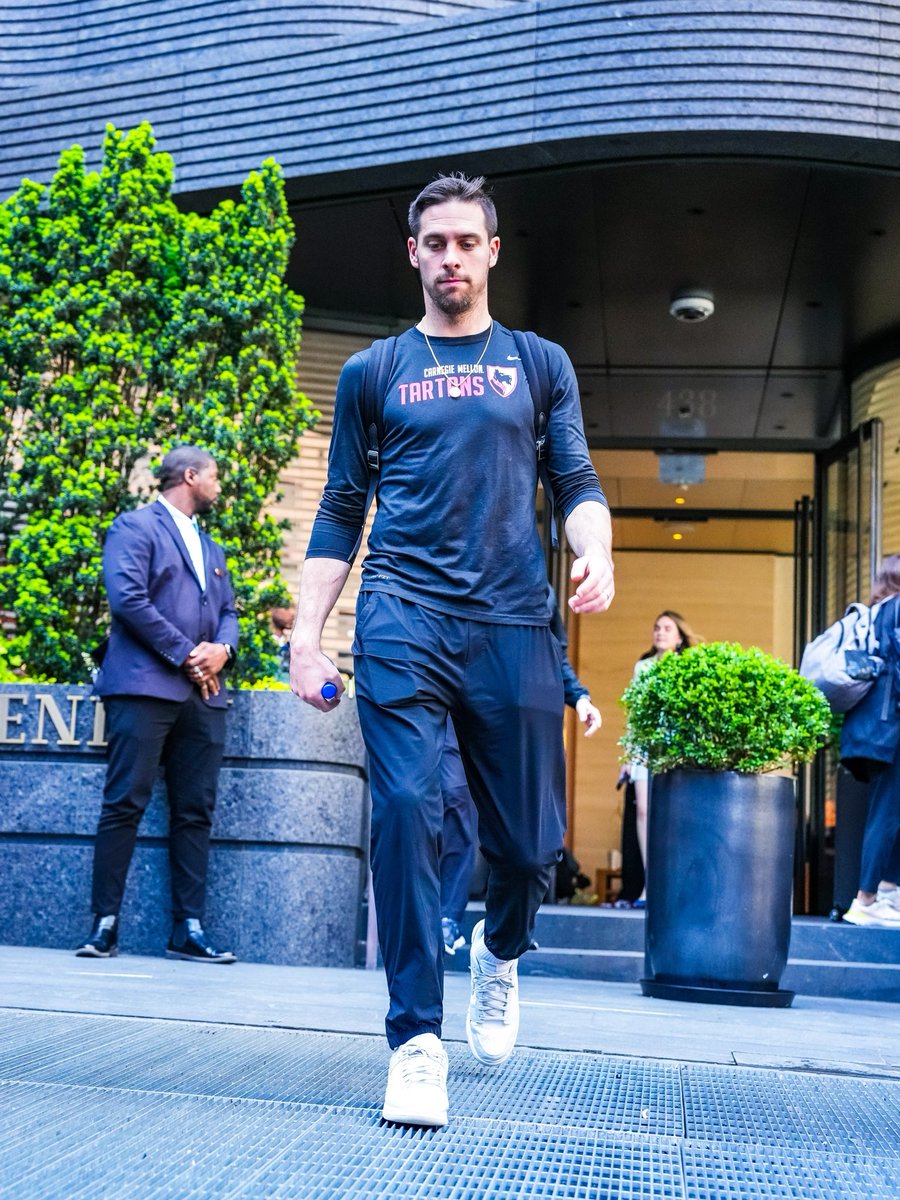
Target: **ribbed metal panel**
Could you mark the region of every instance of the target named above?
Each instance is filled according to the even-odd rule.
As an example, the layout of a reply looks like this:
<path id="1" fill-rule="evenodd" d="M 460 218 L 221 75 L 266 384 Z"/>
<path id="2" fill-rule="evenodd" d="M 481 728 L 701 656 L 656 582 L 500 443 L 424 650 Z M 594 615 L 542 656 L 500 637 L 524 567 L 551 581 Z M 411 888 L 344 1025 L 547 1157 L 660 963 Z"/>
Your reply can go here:
<path id="1" fill-rule="evenodd" d="M 176 154 L 182 193 L 234 185 L 267 154 L 274 154 L 297 180 L 502 149 L 508 161 L 524 166 L 581 158 L 605 139 L 653 134 L 801 134 L 894 143 L 900 135 L 900 4 L 832 0 L 715 0 L 702 10 L 684 0 L 634 0 L 618 3 L 542 0 L 369 30 L 363 37 L 344 22 L 336 40 L 304 46 L 289 40 L 262 53 L 213 52 L 196 64 L 162 56 L 119 70 L 53 80 L 10 97 L 0 108 L 0 132 L 6 152 L 0 191 L 11 189 L 23 174 L 47 178 L 59 149 L 78 139 L 93 147 L 107 119 L 127 128 L 148 117 L 165 147 Z M 843 153 L 858 162 L 867 160 L 856 143 Z M 453 121 L 446 120 L 447 95 L 453 96 Z M 350 173 L 344 188 L 354 191 L 360 181 Z"/>
<path id="2" fill-rule="evenodd" d="M 873 369 L 854 381 L 852 389 L 852 424 L 854 428 L 873 418 L 881 418 L 884 427 L 883 440 L 884 447 L 882 509 L 882 544 L 886 555 L 900 552 L 900 364 L 890 363 Z"/>
<path id="3" fill-rule="evenodd" d="M 231 59 L 283 52 L 286 45 L 299 48 L 349 35 L 366 35 L 387 25 L 402 24 L 496 6 L 510 0 L 377 0 L 365 5 L 356 0 L 329 0 L 325 3 L 304 4 L 294 0 L 225 0 L 214 5 L 194 0 L 57 0 L 37 5 L 30 0 L 6 0 L 0 30 L 0 62 L 4 67 L 0 88 L 29 87 L 42 80 L 75 72 L 92 73 L 152 59 L 163 61 L 193 59 L 210 50 L 227 49 Z"/>

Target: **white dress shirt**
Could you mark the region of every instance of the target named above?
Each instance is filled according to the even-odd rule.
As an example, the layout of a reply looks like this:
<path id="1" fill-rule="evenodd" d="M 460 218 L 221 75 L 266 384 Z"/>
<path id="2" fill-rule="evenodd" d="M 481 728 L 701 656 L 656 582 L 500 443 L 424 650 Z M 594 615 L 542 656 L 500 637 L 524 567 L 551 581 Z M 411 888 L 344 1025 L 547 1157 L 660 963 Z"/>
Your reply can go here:
<path id="1" fill-rule="evenodd" d="M 206 591 L 206 574 L 199 528 L 196 517 L 189 517 L 174 506 L 162 496 L 158 496 L 156 500 L 165 507 L 174 519 L 182 538 L 203 591 Z"/>

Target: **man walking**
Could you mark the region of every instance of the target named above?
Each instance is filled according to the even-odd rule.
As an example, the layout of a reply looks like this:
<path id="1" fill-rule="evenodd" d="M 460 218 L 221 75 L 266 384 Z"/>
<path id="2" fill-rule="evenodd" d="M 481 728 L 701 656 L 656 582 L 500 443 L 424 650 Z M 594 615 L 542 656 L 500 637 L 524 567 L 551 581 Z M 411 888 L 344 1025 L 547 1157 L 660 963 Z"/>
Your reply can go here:
<path id="1" fill-rule="evenodd" d="M 75 953 L 84 957 L 108 957 L 117 952 L 119 914 L 140 820 L 149 801 L 160 764 L 164 765 L 170 812 L 169 850 L 174 927 L 166 955 L 197 962 L 232 963 L 236 956 L 213 948 L 202 927 L 212 817 L 225 737 L 226 696 L 221 681 L 221 670 L 233 659 L 238 640 L 238 624 L 223 549 L 199 528 L 195 517 L 211 510 L 221 491 L 216 463 L 208 452 L 196 446 L 178 446 L 164 457 L 158 473 L 160 495 L 156 502 L 134 512 L 119 515 L 110 528 L 103 551 L 104 578 L 112 619 L 109 641 L 95 684 L 107 713 L 108 763 L 94 856 L 92 902 L 95 919 L 90 937 Z"/>
<path id="2" fill-rule="evenodd" d="M 391 999 L 385 1027 L 392 1053 L 382 1117 L 400 1123 L 441 1126 L 447 1122 L 446 1055 L 441 1045 L 444 949 L 440 922 L 441 762 L 447 714 L 453 718 L 479 819 L 480 839 L 489 867 L 485 920 L 473 930 L 467 1031 L 471 1051 L 480 1062 L 497 1066 L 511 1055 L 518 1027 L 517 959 L 531 944 L 535 913 L 547 890 L 564 833 L 563 691 L 559 645 L 548 629 L 547 579 L 534 510 L 538 473 L 534 405 L 515 337 L 490 316 L 486 284 L 500 252 L 495 209 L 480 180 L 452 174 L 427 185 L 410 207 L 409 260 L 422 279 L 425 314 L 419 325 L 397 338 L 383 406 L 377 510 L 363 571 L 354 648 L 359 717 L 369 755 L 372 802 L 372 866 L 379 935 Z M 372 350 L 349 359 L 338 383 L 328 479 L 309 544 L 292 642 L 291 687 L 304 701 L 326 712 L 344 691 L 338 671 L 320 649 L 321 629 L 345 582 L 365 517 L 372 446 L 361 404 Z M 605 611 L 614 594 L 609 513 L 586 447 L 574 371 L 561 348 L 544 342 L 551 391 L 546 443 L 550 482 L 574 553 L 572 611 Z"/>

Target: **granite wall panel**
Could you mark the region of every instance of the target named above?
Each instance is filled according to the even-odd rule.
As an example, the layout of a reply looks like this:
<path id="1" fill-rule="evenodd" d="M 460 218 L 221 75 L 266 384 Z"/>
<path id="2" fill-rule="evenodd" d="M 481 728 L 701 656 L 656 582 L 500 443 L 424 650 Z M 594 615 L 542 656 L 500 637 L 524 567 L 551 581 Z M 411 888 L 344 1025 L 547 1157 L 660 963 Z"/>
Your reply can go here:
<path id="1" fill-rule="evenodd" d="M 306 708 L 287 692 L 236 692 L 229 715 L 226 750 L 214 823 L 205 923 L 217 944 L 230 946 L 242 960 L 289 964 L 351 966 L 355 961 L 367 857 L 368 809 L 364 751 L 352 699 L 327 716 Z M 84 687 L 0 685 L 0 919 L 7 943 L 73 948 L 91 927 L 89 893 L 93 844 L 105 772 L 101 710 Z M 161 955 L 170 931 L 169 867 L 165 843 L 169 816 L 161 777 L 141 825 L 121 918 L 121 951 Z"/>

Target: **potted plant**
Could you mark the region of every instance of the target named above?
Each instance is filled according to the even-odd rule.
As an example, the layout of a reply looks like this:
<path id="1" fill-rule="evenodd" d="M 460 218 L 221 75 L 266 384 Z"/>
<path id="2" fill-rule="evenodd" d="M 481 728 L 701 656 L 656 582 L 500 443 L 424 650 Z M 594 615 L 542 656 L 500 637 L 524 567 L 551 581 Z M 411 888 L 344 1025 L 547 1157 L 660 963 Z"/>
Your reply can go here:
<path id="1" fill-rule="evenodd" d="M 628 760 L 646 763 L 652 776 L 648 839 L 648 876 L 645 995 L 710 1002 L 783 1006 L 791 1004 L 793 993 L 778 988 L 789 950 L 796 813 L 793 777 L 774 773 L 808 761 L 827 740 L 831 718 L 828 704 L 817 688 L 784 663 L 756 648 L 730 643 L 706 643 L 663 658 L 631 683 L 622 698 L 628 724 L 621 742 Z"/>

